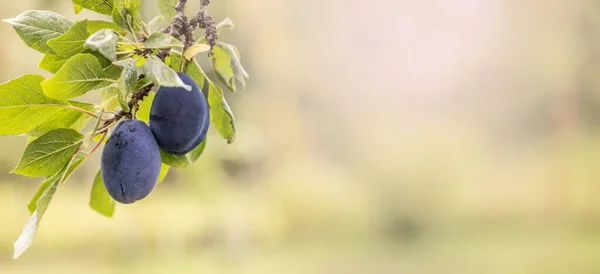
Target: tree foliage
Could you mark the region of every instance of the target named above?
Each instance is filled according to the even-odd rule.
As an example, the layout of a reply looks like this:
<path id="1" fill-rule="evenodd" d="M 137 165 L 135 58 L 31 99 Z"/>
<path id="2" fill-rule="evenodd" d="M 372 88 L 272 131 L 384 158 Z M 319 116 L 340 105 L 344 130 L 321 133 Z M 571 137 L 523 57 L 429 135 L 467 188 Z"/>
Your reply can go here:
<path id="1" fill-rule="evenodd" d="M 203 0 L 197 15 L 188 20 L 184 14 L 186 0 L 156 0 L 161 14 L 148 23 L 144 22 L 140 13 L 142 0 L 72 0 L 75 14 L 86 8 L 105 16 L 104 20 L 81 20 L 73 22 L 54 12 L 31 10 L 4 21 L 12 26 L 18 35 L 29 48 L 45 54 L 37 66 L 53 74 L 48 78 L 35 74 L 27 74 L 0 84 L 0 135 L 28 135 L 29 140 L 19 164 L 11 172 L 27 176 L 46 178 L 27 206 L 31 215 L 15 245 L 14 258 L 18 257 L 31 245 L 42 218 L 57 190 L 78 167 L 105 142 L 107 135 L 121 119 L 137 119 L 147 122 L 155 90 L 160 86 L 191 88 L 176 75 L 180 71 L 189 74 L 205 94 L 210 108 L 210 120 L 217 131 L 229 144 L 235 140 L 235 119 L 225 99 L 223 89 L 208 77 L 195 59 L 208 56 L 213 69 L 226 88 L 234 92 L 245 87 L 249 77 L 242 66 L 239 52 L 235 46 L 217 40 L 218 33 L 225 28 L 233 29 L 233 22 L 228 17 L 217 25 L 204 9 L 211 1 Z M 103 183 L 102 175 L 99 171 L 91 185 L 90 207 L 104 216 L 112 217 L 115 211 L 115 202 L 108 194 Z M 172 155 L 161 150 L 162 166 L 159 181 L 163 180 L 170 167 L 186 168 L 200 157 L 206 145 L 206 140 L 186 155 Z M 96 90 L 100 91 L 98 101 L 94 104 L 76 101 L 77 97 Z M 158 20 L 167 20 L 170 24 L 162 30 L 156 30 L 154 26 Z M 194 37 L 195 28 L 205 29 L 204 35 Z M 142 1 L 148 5 L 152 1 Z M 90 128 L 83 133 L 82 128 Z"/>

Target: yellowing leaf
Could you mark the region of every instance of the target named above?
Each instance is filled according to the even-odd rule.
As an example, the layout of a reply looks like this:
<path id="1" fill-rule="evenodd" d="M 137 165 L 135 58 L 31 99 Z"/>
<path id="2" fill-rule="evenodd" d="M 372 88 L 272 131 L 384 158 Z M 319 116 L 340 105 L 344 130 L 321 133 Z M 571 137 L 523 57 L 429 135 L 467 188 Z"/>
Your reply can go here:
<path id="1" fill-rule="evenodd" d="M 210 50 L 210 45 L 204 44 L 194 44 L 185 51 L 184 56 L 188 61 L 192 59 L 193 57 L 199 53 L 204 52 L 206 52 Z"/>

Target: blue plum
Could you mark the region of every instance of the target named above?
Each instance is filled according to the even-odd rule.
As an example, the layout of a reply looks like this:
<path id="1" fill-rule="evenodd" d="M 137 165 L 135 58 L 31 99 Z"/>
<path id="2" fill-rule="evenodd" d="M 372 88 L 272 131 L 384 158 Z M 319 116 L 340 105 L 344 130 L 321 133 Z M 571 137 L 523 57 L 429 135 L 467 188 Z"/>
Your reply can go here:
<path id="1" fill-rule="evenodd" d="M 189 75 L 180 72 L 178 74 L 181 80 L 186 84 L 191 86 L 192 90 L 188 91 L 183 88 L 175 87 L 160 87 L 157 92 L 152 105 L 150 113 L 150 128 L 156 139 L 159 146 L 165 151 L 172 154 L 181 155 L 185 154 L 192 150 L 204 140 L 210 123 L 209 108 L 206 98 L 198 86 Z"/>
<path id="2" fill-rule="evenodd" d="M 127 120 L 121 122 L 115 129 L 109 138 L 103 150 L 101 160 L 101 171 L 105 186 L 109 194 L 118 202 L 128 204 L 144 198 L 152 191 L 158 179 L 161 167 L 161 159 L 158 145 L 152 133 L 149 128 L 144 122 L 137 120 Z"/>

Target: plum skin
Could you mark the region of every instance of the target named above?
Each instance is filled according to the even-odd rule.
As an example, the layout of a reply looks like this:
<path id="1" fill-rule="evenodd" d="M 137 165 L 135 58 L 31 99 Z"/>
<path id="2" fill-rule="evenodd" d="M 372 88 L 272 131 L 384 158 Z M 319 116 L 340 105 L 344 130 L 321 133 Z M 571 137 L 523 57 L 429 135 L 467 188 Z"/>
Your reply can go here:
<path id="1" fill-rule="evenodd" d="M 161 86 L 156 93 L 150 112 L 150 128 L 156 139 L 159 146 L 165 151 L 172 154 L 181 155 L 185 154 L 192 150 L 204 140 L 210 123 L 209 108 L 206 98 L 198 86 L 189 75 L 179 71 L 178 75 L 185 84 L 192 86 L 191 92 L 181 87 L 167 87 Z"/>
<path id="2" fill-rule="evenodd" d="M 144 198 L 152 191 L 158 179 L 161 167 L 161 159 L 158 145 L 148 126 L 144 122 L 137 120 L 128 120 L 120 122 L 109 138 L 103 150 L 101 158 L 101 170 L 104 183 L 108 192 L 112 198 L 121 203 L 128 204 Z"/>

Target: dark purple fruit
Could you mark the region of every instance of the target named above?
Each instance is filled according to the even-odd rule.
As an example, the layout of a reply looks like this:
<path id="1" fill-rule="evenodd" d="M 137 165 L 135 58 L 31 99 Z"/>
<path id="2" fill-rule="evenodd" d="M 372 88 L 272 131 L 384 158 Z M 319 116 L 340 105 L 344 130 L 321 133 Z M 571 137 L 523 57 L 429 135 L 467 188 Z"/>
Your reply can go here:
<path id="1" fill-rule="evenodd" d="M 103 150 L 101 160 L 101 171 L 105 186 L 109 194 L 118 202 L 128 204 L 144 198 L 152 191 L 158 179 L 161 167 L 161 159 L 159 149 L 156 141 L 148 126 L 144 122 L 137 120 L 127 120 L 121 122 L 115 129 L 109 138 Z"/>
<path id="2" fill-rule="evenodd" d="M 152 105 L 150 113 L 150 128 L 156 139 L 159 146 L 165 151 L 172 154 L 181 155 L 185 154 L 192 150 L 204 140 L 209 126 L 209 107 L 204 95 L 192 78 L 181 71 L 178 75 L 184 83 L 192 87 L 191 91 L 178 87 L 160 87 L 157 92 Z"/>

